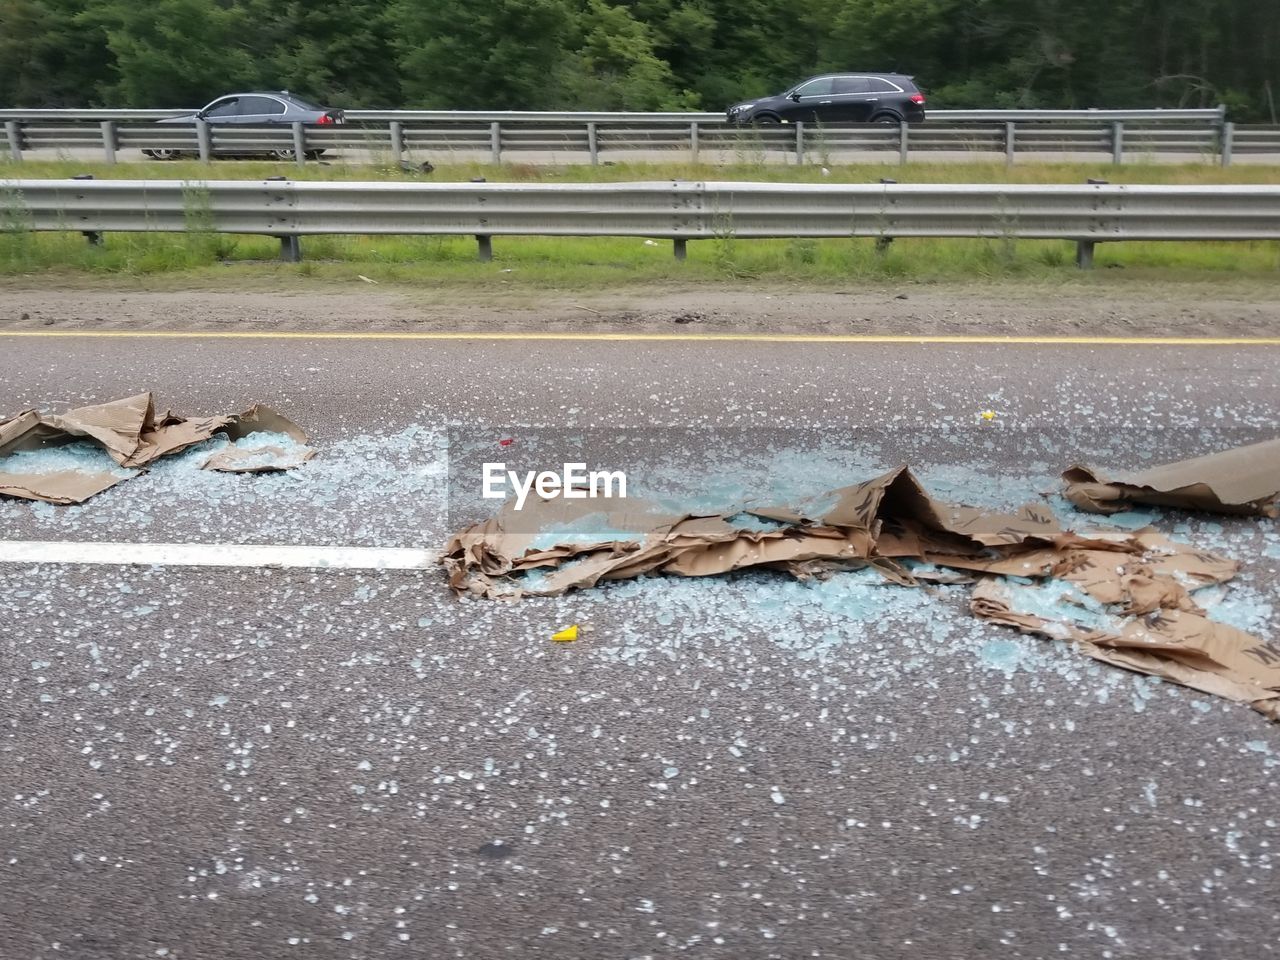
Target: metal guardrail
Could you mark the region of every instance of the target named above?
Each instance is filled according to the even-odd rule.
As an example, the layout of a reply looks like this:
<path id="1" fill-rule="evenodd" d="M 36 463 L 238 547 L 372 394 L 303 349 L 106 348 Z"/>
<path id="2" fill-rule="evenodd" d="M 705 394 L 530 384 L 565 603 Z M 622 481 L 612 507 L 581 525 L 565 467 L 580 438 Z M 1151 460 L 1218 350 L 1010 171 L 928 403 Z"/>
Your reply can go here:
<path id="1" fill-rule="evenodd" d="M 300 237 L 311 235 L 472 235 L 478 239 L 482 259 L 488 259 L 494 235 L 662 237 L 674 241 L 675 255 L 683 260 L 687 241 L 712 238 L 873 238 L 882 243 L 896 238 L 933 237 L 1075 240 L 1080 266 L 1091 265 L 1094 243 L 1133 240 L 1280 240 L 1280 186 L 1025 185 L 795 184 L 749 182 L 655 182 L 564 184 L 388 183 L 269 181 L 213 181 L 197 184 L 178 181 L 0 180 L 0 210 L 10 231 L 78 231 L 98 242 L 103 232 L 176 232 L 195 230 L 280 237 L 284 259 L 300 258 Z"/>
<path id="2" fill-rule="evenodd" d="M 676 122 L 680 123 L 725 121 L 725 112 L 520 111 L 402 110 L 355 109 L 343 111 L 348 121 L 423 121 L 444 123 L 459 122 L 526 122 L 579 124 L 592 121 L 636 124 Z M 1220 122 L 1225 119 L 1225 107 L 1214 108 L 1078 109 L 929 110 L 929 117 L 944 122 L 1071 121 L 1091 121 Z M 110 120 L 154 120 L 194 114 L 199 107 L 169 110 L 102 108 L 0 108 L 0 120 L 57 120 L 71 123 Z"/>
<path id="3" fill-rule="evenodd" d="M 1171 110 L 1161 111 L 934 111 L 924 124 L 787 124 L 746 128 L 728 124 L 720 114 L 562 114 L 401 111 L 357 111 L 347 115 L 353 122 L 327 126 L 281 125 L 257 126 L 212 125 L 203 121 L 158 125 L 152 120 L 118 117 L 123 111 L 103 111 L 117 118 L 86 120 L 81 110 L 53 119 L 57 111 L 0 111 L 9 158 L 20 161 L 26 152 L 100 150 L 105 161 L 115 162 L 121 150 L 157 151 L 212 160 L 221 155 L 272 154 L 304 164 L 309 155 L 338 151 L 391 158 L 448 152 L 485 157 L 495 164 L 514 152 L 531 159 L 536 153 L 560 161 L 580 156 L 594 165 L 603 158 L 641 151 L 683 151 L 695 162 L 709 154 L 742 160 L 793 158 L 797 162 L 865 152 L 896 154 L 902 163 L 914 152 L 1001 156 L 1010 164 L 1020 155 L 1043 153 L 1101 155 L 1121 164 L 1127 155 L 1177 154 L 1225 164 L 1231 163 L 1235 130 L 1219 110 Z M 1270 153 L 1274 142 L 1249 128 L 1238 153 Z"/>

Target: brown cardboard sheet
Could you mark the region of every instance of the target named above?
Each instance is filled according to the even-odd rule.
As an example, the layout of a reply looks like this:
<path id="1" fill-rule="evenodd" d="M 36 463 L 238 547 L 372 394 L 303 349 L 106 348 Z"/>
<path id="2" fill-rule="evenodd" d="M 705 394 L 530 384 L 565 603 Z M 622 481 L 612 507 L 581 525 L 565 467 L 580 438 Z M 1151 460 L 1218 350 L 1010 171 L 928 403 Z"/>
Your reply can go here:
<path id="1" fill-rule="evenodd" d="M 1110 474 L 1085 466 L 1074 466 L 1064 472 L 1065 495 L 1078 509 L 1098 513 L 1112 513 L 1127 509 L 1134 503 L 1222 513 L 1280 517 L 1280 438 L 1130 473 Z"/>
<path id="2" fill-rule="evenodd" d="M 51 415 L 28 409 L 0 423 L 0 495 L 64 505 L 79 503 L 131 477 L 113 471 L 87 472 L 72 470 L 25 472 L 5 468 L 7 456 L 78 442 L 90 442 L 102 448 L 119 466 L 140 471 L 157 460 L 225 433 L 233 441 L 258 431 L 283 432 L 299 443 L 306 443 L 306 435 L 295 423 L 268 407 L 257 405 L 241 414 L 188 419 L 169 412 L 157 418 L 150 391 L 129 397 Z M 292 469 L 309 459 L 314 451 L 279 451 L 279 456 L 268 466 L 266 457 L 248 458 L 251 452 L 232 447 L 206 462 L 206 468 L 239 472 Z"/>
<path id="3" fill-rule="evenodd" d="M 1280 719 L 1280 645 L 1269 644 L 1239 629 L 1178 609 L 1159 609 L 1144 616 L 1119 619 L 1110 630 L 1074 623 L 1064 604 L 1064 616 L 1056 620 L 1017 609 L 1018 602 L 1008 583 L 987 577 L 974 588 L 970 609 L 978 616 L 1025 632 L 1071 643 L 1086 656 L 1132 671 L 1150 675 L 1248 705 L 1272 719 Z"/>
<path id="4" fill-rule="evenodd" d="M 202 465 L 202 469 L 233 473 L 256 473 L 279 472 L 297 468 L 316 455 L 314 449 L 289 450 L 273 445 L 256 448 L 245 448 L 229 446 L 211 455 Z"/>
<path id="5" fill-rule="evenodd" d="M 80 503 L 128 478 L 105 472 L 88 473 L 70 470 L 33 474 L 11 473 L 0 471 L 0 496 L 41 501 L 59 505 Z"/>
<path id="6" fill-rule="evenodd" d="M 871 565 L 892 581 L 903 584 L 976 582 L 970 608 L 979 617 L 1071 644 L 1095 659 L 1248 704 L 1280 720 L 1280 646 L 1207 618 L 1193 596 L 1196 589 L 1229 581 L 1239 570 L 1236 561 L 1148 530 L 1131 533 L 1064 530 L 1045 507 L 1032 505 L 1009 515 L 935 502 L 905 467 L 886 474 L 793 505 L 751 506 L 712 516 L 674 514 L 633 498 L 616 509 L 601 509 L 597 501 L 531 498 L 520 512 L 509 499 L 495 516 L 457 533 L 446 546 L 442 560 L 456 594 L 492 598 L 557 595 L 572 589 L 653 573 L 691 577 L 712 576 L 754 567 L 782 570 L 803 579 Z M 774 521 L 775 527 L 742 529 L 732 519 L 744 513 Z M 1046 591 L 1029 603 L 1027 591 Z"/>
<path id="7" fill-rule="evenodd" d="M 614 509 L 602 509 L 595 500 L 531 497 L 521 512 L 509 500 L 495 517 L 455 534 L 445 549 L 445 562 L 454 591 L 491 597 L 523 591 L 515 574 L 532 569 L 550 574 L 535 593 L 549 595 L 611 579 L 656 572 L 685 576 L 708 576 L 756 566 L 780 568 L 805 576 L 872 563 L 889 572 L 903 569 L 887 561 L 899 556 L 931 561 L 933 554 L 956 556 L 958 569 L 981 569 L 982 565 L 1010 559 L 1012 552 L 1048 547 L 1067 534 L 1044 508 L 1030 506 L 1010 516 L 935 502 L 905 466 L 867 481 L 844 487 L 797 505 L 751 506 L 710 517 L 674 514 L 633 498 Z M 736 527 L 729 519 L 744 513 L 776 522 L 779 529 L 765 531 Z M 565 542 L 555 542 L 559 530 L 565 531 Z M 888 552 L 878 550 L 883 533 Z"/>

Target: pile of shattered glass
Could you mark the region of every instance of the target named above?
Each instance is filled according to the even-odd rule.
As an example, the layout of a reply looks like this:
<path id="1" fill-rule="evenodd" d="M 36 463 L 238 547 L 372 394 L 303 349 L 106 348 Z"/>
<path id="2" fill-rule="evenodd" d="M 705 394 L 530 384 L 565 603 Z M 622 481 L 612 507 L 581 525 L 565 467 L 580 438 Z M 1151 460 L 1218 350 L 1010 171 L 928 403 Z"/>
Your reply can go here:
<path id="1" fill-rule="evenodd" d="M 1011 515 L 937 502 L 905 467 L 791 505 L 748 505 L 721 513 L 679 512 L 634 498 L 603 512 L 592 499 L 532 497 L 521 511 L 509 500 L 496 516 L 455 534 L 441 557 L 456 594 L 493 598 L 554 595 L 606 581 L 656 574 L 697 577 L 768 567 L 802 578 L 825 577 L 842 570 L 873 568 L 895 584 L 973 583 L 970 610 L 980 617 L 1069 644 L 1095 659 L 1249 705 L 1273 719 L 1280 719 L 1280 644 L 1210 619 L 1193 597 L 1196 590 L 1231 580 L 1240 568 L 1236 561 L 1145 529 L 1125 532 L 1067 529 L 1044 506 L 1030 505 Z M 260 404 L 240 414 L 193 418 L 156 413 L 150 392 L 53 416 L 31 409 L 0 422 L 0 495 L 64 505 L 82 502 L 139 473 L 157 460 L 218 437 L 226 439 L 203 463 L 205 469 L 249 473 L 294 469 L 314 455 L 302 430 L 286 417 Z M 1280 440 L 1272 440 L 1118 477 L 1077 465 L 1064 473 L 1066 497 L 1080 510 L 1109 514 L 1136 503 L 1272 518 L 1280 517 Z M 65 463 L 46 454 L 87 446 L 115 462 L 84 468 L 90 461 Z"/>
<path id="2" fill-rule="evenodd" d="M 1195 590 L 1232 579 L 1239 563 L 1147 529 L 1131 532 L 1065 530 L 1047 509 L 1031 504 L 1011 516 L 934 501 L 906 467 L 791 505 L 747 506 L 713 515 L 677 513 L 634 499 L 605 512 L 592 499 L 532 498 L 518 513 L 510 500 L 495 516 L 455 534 L 442 559 L 456 594 L 492 598 L 555 595 L 601 582 L 657 573 L 691 577 L 716 575 L 749 568 L 772 568 L 806 579 L 870 566 L 900 584 L 973 582 L 970 610 L 977 616 L 1066 643 L 1098 660 L 1252 706 L 1269 717 L 1280 720 L 1280 645 L 1209 618 L 1192 596 Z M 1280 514 L 1280 440 L 1274 440 L 1112 479 L 1082 466 L 1065 471 L 1066 497 L 1081 510 L 1108 514 L 1137 502 L 1273 518 Z"/>

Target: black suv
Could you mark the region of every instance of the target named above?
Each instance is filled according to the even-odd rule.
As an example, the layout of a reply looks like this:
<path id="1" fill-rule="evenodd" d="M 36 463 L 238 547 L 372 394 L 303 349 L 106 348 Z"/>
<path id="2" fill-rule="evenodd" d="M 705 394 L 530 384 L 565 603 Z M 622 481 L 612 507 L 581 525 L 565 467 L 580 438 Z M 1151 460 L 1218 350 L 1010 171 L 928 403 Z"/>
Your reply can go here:
<path id="1" fill-rule="evenodd" d="M 822 75 L 806 79 L 784 93 L 730 106 L 726 111 L 729 122 L 738 124 L 804 122 L 853 123 L 861 122 L 918 123 L 925 119 L 925 98 L 909 76 L 883 73 L 842 73 Z"/>

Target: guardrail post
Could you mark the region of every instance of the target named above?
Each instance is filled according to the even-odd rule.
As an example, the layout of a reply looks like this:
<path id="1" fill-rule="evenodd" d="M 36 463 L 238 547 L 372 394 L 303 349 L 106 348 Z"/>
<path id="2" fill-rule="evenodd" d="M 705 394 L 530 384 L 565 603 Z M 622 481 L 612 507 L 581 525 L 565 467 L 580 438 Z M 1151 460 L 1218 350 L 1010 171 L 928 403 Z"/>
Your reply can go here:
<path id="1" fill-rule="evenodd" d="M 1076 264 L 1079 269 L 1086 270 L 1093 269 L 1095 241 L 1091 240 L 1078 240 L 1076 252 Z"/>
<path id="2" fill-rule="evenodd" d="M 301 262 L 302 258 L 300 239 L 299 235 L 291 234 L 289 235 L 282 235 L 279 237 L 281 244 L 281 252 L 280 257 L 281 261 L 289 263 L 296 263 Z"/>
<path id="3" fill-rule="evenodd" d="M 292 122 L 292 136 L 295 161 L 298 166 L 304 166 L 306 157 L 306 135 L 303 123 L 299 121 Z"/>
<path id="4" fill-rule="evenodd" d="M 82 231 L 82 234 L 88 242 L 90 246 L 103 246 L 104 242 L 101 232 L 97 231 Z M 95 179 L 94 174 L 79 174 L 71 177 L 72 180 L 81 181 L 90 181 Z"/>
<path id="5" fill-rule="evenodd" d="M 899 122 L 899 161 L 900 165 L 906 164 L 908 160 L 909 140 L 909 130 L 907 122 L 904 120 Z"/>
<path id="6" fill-rule="evenodd" d="M 803 164 L 804 160 L 804 121 L 796 121 L 794 125 L 795 129 L 795 158 L 797 164 Z"/>
<path id="7" fill-rule="evenodd" d="M 482 262 L 491 262 L 493 257 L 492 248 L 492 238 L 488 235 L 476 235 L 476 239 L 478 246 L 478 260 Z"/>
<path id="8" fill-rule="evenodd" d="M 700 147 L 700 134 L 699 125 L 697 121 L 690 122 L 690 138 L 691 162 L 696 165 L 699 161 Z"/>
<path id="9" fill-rule="evenodd" d="M 212 146 L 210 130 L 208 122 L 202 119 L 197 119 L 195 122 L 197 137 L 199 158 L 202 163 L 210 164 L 212 157 Z"/>
<path id="10" fill-rule="evenodd" d="M 673 239 L 673 250 L 674 258 L 678 261 L 685 261 L 687 257 L 687 238 L 677 237 Z"/>
<path id="11" fill-rule="evenodd" d="M 1124 125 L 1123 121 L 1114 121 L 1112 125 L 1112 163 L 1118 165 L 1123 164 L 1124 142 Z"/>
<path id="12" fill-rule="evenodd" d="M 499 122 L 495 121 L 490 124 L 490 139 L 491 161 L 495 166 L 501 163 L 501 128 Z"/>
<path id="13" fill-rule="evenodd" d="M 588 122 L 586 126 L 587 130 L 588 148 L 590 158 L 590 162 L 593 166 L 598 164 L 599 160 L 598 153 L 597 124 L 594 122 Z"/>
<path id="14" fill-rule="evenodd" d="M 116 135 L 116 125 L 114 121 L 108 120 L 100 123 L 101 136 L 104 153 L 104 162 L 110 165 L 116 163 L 116 152 L 118 147 Z"/>
<path id="15" fill-rule="evenodd" d="M 15 120 L 10 120 L 5 122 L 5 128 L 10 158 L 13 162 L 20 162 L 22 159 L 22 140 L 19 122 Z"/>
<path id="16" fill-rule="evenodd" d="M 394 156 L 398 161 L 404 155 L 404 146 L 403 129 L 402 124 L 398 121 L 390 121 L 389 126 L 391 149 Z"/>
<path id="17" fill-rule="evenodd" d="M 1220 134 L 1220 148 L 1221 166 L 1226 167 L 1230 166 L 1232 162 L 1234 131 L 1235 126 L 1233 122 L 1227 121 L 1222 124 Z"/>
<path id="18" fill-rule="evenodd" d="M 876 238 L 875 245 L 875 250 L 877 255 L 883 258 L 887 255 L 894 240 L 892 236 L 882 233 Z M 897 180 L 890 178 L 880 178 L 879 183 L 882 185 L 889 185 L 898 184 Z"/>
<path id="19" fill-rule="evenodd" d="M 1011 166 L 1015 161 L 1016 139 L 1016 124 L 1012 121 L 1005 122 L 1005 164 Z"/>

